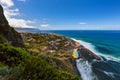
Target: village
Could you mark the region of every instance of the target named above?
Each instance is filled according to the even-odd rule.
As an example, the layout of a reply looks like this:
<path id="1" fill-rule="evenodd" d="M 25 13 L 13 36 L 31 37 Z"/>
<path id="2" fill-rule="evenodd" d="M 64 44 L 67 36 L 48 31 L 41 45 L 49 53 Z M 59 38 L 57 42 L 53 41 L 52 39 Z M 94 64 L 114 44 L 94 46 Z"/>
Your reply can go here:
<path id="1" fill-rule="evenodd" d="M 44 53 L 54 56 L 60 57 L 64 57 L 71 56 L 71 52 L 72 53 L 75 46 L 75 41 L 72 40 L 63 36 L 62 36 L 55 34 L 48 34 L 44 33 L 46 34 L 42 33 L 38 34 L 25 33 L 21 33 L 22 36 L 26 47 L 31 53 L 34 53 L 34 55 L 39 55 L 40 53 Z"/>

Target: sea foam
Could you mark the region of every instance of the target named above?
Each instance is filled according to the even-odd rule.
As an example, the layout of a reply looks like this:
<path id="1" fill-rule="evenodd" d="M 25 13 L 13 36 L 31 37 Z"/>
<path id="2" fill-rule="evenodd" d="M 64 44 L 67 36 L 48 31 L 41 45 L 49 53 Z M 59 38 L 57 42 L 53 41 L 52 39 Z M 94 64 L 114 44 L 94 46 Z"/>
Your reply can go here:
<path id="1" fill-rule="evenodd" d="M 120 61 L 120 58 L 117 58 L 110 55 L 108 55 L 101 53 L 95 49 L 95 46 L 91 43 L 80 40 L 74 39 L 76 38 L 70 38 L 75 41 L 80 42 L 80 44 L 84 46 L 86 48 L 93 52 L 93 53 L 98 55 L 101 56 L 105 57 L 108 61 L 109 60 L 118 61 L 116 62 Z"/>
<path id="2" fill-rule="evenodd" d="M 93 73 L 91 63 L 88 63 L 88 62 L 81 59 L 77 59 L 79 60 L 76 60 L 76 65 L 78 69 L 78 70 L 80 73 L 83 80 L 98 80 L 96 75 Z M 103 56 L 103 57 L 107 59 L 105 60 L 110 60 L 118 62 L 119 60 L 120 62 L 120 59 L 116 58 L 112 56 L 103 54 L 96 50 L 94 45 L 91 43 L 80 40 L 79 40 L 72 38 L 71 39 L 75 41 L 80 42 L 81 46 L 82 45 L 86 48 L 90 50 L 95 54 L 100 55 L 98 56 Z M 108 75 L 113 77 L 115 76 L 111 73 L 107 72 L 104 72 Z"/>
<path id="3" fill-rule="evenodd" d="M 77 61 L 76 59 L 76 64 L 77 68 L 80 73 L 83 80 L 98 80 L 97 77 L 93 72 L 91 66 L 92 68 L 91 64 L 84 60 L 80 59 L 78 59 Z"/>

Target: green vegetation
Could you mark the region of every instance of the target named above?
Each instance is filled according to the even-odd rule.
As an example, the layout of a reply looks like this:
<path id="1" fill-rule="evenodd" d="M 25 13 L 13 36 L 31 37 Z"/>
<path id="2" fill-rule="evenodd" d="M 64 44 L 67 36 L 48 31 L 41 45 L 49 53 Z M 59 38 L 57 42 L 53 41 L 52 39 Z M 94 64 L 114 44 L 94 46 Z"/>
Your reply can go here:
<path id="1" fill-rule="evenodd" d="M 35 56 L 39 56 L 43 58 L 41 59 L 43 59 L 49 64 L 55 68 L 59 70 L 61 70 L 69 72 L 72 74 L 77 74 L 76 69 L 74 65 L 74 62 L 71 57 L 72 51 L 74 48 L 75 41 L 72 40 L 63 36 L 58 35 L 54 34 L 50 34 L 44 33 L 46 34 L 42 33 L 38 34 L 26 33 L 21 33 L 22 37 L 23 37 L 24 43 L 26 47 L 30 54 L 34 55 Z"/>
<path id="2" fill-rule="evenodd" d="M 35 56 L 31 55 L 23 49 L 21 48 L 16 48 L 12 46 L 4 44 L 0 44 L 0 65 L 1 63 L 0 70 L 0 75 L 4 76 L 4 79 L 9 80 L 13 79 L 16 80 L 30 80 L 28 79 L 33 80 L 82 80 L 77 76 L 73 75 L 65 71 L 56 70 L 56 69 L 51 66 L 39 56 Z"/>
<path id="3" fill-rule="evenodd" d="M 44 34 L 45 33 L 37 34 L 25 33 L 21 33 L 21 34 L 23 37 L 24 43 L 29 52 L 34 55 L 39 55 L 41 52 L 46 53 L 54 57 L 65 57 L 69 56 L 70 57 L 71 53 L 70 55 L 72 48 L 73 50 L 74 46 L 75 42 L 72 40 L 63 36 L 58 35 L 54 34 L 46 34 L 48 33 Z"/>
<path id="4" fill-rule="evenodd" d="M 68 72 L 60 70 L 58 70 L 54 67 L 52 66 L 42 57 L 40 55 L 42 52 L 46 57 L 47 55 L 46 59 L 48 56 L 57 57 L 59 55 L 56 56 L 50 54 L 52 49 L 53 50 L 55 50 L 51 52 L 58 53 L 64 53 L 64 50 L 63 50 L 68 39 L 65 39 L 65 37 L 60 37 L 59 35 L 47 34 L 42 35 L 36 34 L 23 34 L 20 35 L 17 31 L 14 30 L 14 28 L 10 27 L 3 13 L 4 12 L 2 6 L 0 5 L 0 42 L 0 80 L 81 80 L 79 77 Z M 23 35 L 24 42 L 24 44 L 21 36 Z M 57 66 L 61 65 L 63 64 L 57 64 Z M 26 48 L 26 49 L 23 48 L 27 47 Z M 25 42 L 25 47 L 24 45 Z M 17 48 L 20 47 L 22 48 Z M 52 40 L 54 41 L 51 41 Z M 51 46 L 48 46 L 49 45 Z M 60 50 L 62 51 L 59 51 Z"/>
<path id="5" fill-rule="evenodd" d="M 0 37 L 0 43 L 6 43 L 7 42 L 6 39 L 3 38 L 1 34 Z"/>
<path id="6" fill-rule="evenodd" d="M 0 44 L 0 61 L 1 61 L 5 64 L 9 66 L 15 66 L 19 64 L 23 61 L 25 61 L 23 60 L 27 57 L 25 56 L 28 55 L 26 51 L 23 49 L 19 48 L 15 48 L 12 46 L 10 46 L 6 44 Z"/>
<path id="7" fill-rule="evenodd" d="M 70 73 L 63 71 L 59 71 L 55 69 L 49 65 L 43 60 L 39 57 L 33 56 L 34 57 L 29 57 L 31 58 L 27 59 L 27 61 L 23 64 L 22 65 L 20 68 L 21 70 L 21 75 L 25 78 L 23 79 L 29 80 L 27 79 L 38 80 L 79 80 L 81 79 L 77 76 L 71 75 Z"/>

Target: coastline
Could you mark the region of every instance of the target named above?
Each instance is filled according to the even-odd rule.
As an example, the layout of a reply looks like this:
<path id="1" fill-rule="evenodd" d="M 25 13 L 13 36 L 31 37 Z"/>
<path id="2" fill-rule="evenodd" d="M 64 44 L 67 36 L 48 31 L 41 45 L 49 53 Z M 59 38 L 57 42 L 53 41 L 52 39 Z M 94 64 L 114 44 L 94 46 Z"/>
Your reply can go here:
<path id="1" fill-rule="evenodd" d="M 83 80 L 90 80 L 88 79 L 93 80 L 119 80 L 120 79 L 119 72 L 120 74 L 120 70 L 116 70 L 120 67 L 120 64 L 117 58 L 117 60 L 114 59 L 116 58 L 112 59 L 107 57 L 106 59 L 106 55 L 104 58 L 104 56 L 100 56 L 100 59 L 102 60 L 92 59 L 89 61 L 89 59 L 83 60 L 79 59 L 79 60 L 75 62 L 78 63 L 77 66 L 78 69 L 82 75 L 83 76 L 81 76 Z M 84 68 L 86 65 L 87 69 Z M 81 65 L 85 65 L 83 66 L 81 68 Z M 85 53 L 83 52 L 85 51 L 81 52 L 81 53 Z M 86 55 L 85 58 L 87 58 Z M 87 76 L 84 75 L 85 73 L 86 75 Z M 83 63 L 85 64 L 80 64 Z M 76 41 L 78 41 L 77 39 Z M 88 48 L 87 50 L 89 50 Z M 92 74 L 92 78 L 91 76 Z M 89 78 L 86 78 L 87 77 Z"/>
<path id="2" fill-rule="evenodd" d="M 62 44 L 57 48 L 59 48 L 65 44 L 60 40 L 62 39 L 66 39 L 63 37 L 59 37 L 58 35 L 51 35 L 50 39 L 49 39 L 48 35 L 46 34 L 39 36 L 41 35 L 30 34 L 30 37 L 26 37 L 28 38 L 22 36 L 15 30 L 9 24 L 6 18 L 5 18 L 3 9 L 1 5 L 0 6 L 0 11 L 1 9 L 0 18 L 0 80 L 22 80 L 40 80 L 54 80 L 58 79 L 63 80 L 81 80 L 81 78 L 74 73 L 76 73 L 73 67 L 68 54 L 63 51 L 59 52 L 60 54 L 55 55 L 53 50 L 48 50 L 48 52 L 43 52 L 45 51 L 44 49 L 42 53 L 38 53 L 43 50 L 40 49 L 44 48 L 47 44 L 48 46 L 48 48 L 53 49 L 51 48 L 56 49 L 56 48 L 54 45 L 54 41 L 50 41 L 50 44 L 47 40 L 51 40 L 55 38 L 61 38 L 56 40 L 56 42 L 57 42 L 61 41 Z M 23 39 L 26 38 L 28 43 L 24 44 Z M 64 40 L 66 41 L 70 39 L 68 39 Z M 41 43 L 41 45 L 37 44 L 39 43 Z M 47 39 L 45 40 L 43 39 L 45 38 Z M 71 48 L 70 46 L 69 50 Z M 51 44 L 50 46 L 48 45 Z M 65 58 L 60 58 L 63 57 Z M 36 44 L 34 44 L 35 42 Z M 32 35 L 34 36 L 31 36 Z M 37 39 L 39 40 L 36 40 Z"/>
<path id="3" fill-rule="evenodd" d="M 34 33 L 34 38 L 40 37 L 39 35 L 45 34 L 43 35 L 46 35 L 42 38 L 46 38 L 45 36 L 47 35 L 47 39 L 49 37 L 50 39 L 49 39 L 51 43 L 51 41 L 51 40 L 55 40 L 56 41 L 57 38 L 61 38 L 60 42 L 61 40 L 61 42 L 65 42 L 65 44 L 61 46 L 61 47 L 65 45 L 66 43 L 68 43 L 66 44 L 71 43 L 71 40 L 74 44 L 74 46 L 70 48 L 69 47 L 71 46 L 69 45 L 65 50 L 65 51 L 68 50 L 72 50 L 70 51 L 71 53 L 70 53 L 69 57 L 70 61 L 69 61 L 73 68 L 72 67 L 72 71 L 74 71 L 75 73 L 76 74 L 80 76 L 80 78 L 81 76 L 83 80 L 90 80 L 88 79 L 95 80 L 111 80 L 113 79 L 118 80 L 120 79 L 118 75 L 117 77 L 116 74 L 120 72 L 119 71 L 117 72 L 116 73 L 116 69 L 113 68 L 115 68 L 114 65 L 115 63 L 116 67 L 118 67 L 117 64 L 119 65 L 119 63 L 115 61 L 110 60 L 105 57 L 97 56 L 99 54 L 94 53 L 90 48 L 89 50 L 90 46 L 87 45 L 89 44 L 83 46 L 85 47 L 81 50 L 81 52 L 83 57 L 77 60 L 81 61 L 79 62 L 81 63 L 77 62 L 76 61 L 76 60 L 72 58 L 71 57 L 72 51 L 75 47 L 75 43 L 80 41 L 77 40 L 77 42 L 75 39 L 66 37 L 67 36 L 62 36 L 57 34 L 49 33 L 51 34 L 45 33 L 39 33 L 41 34 L 37 33 L 37 34 Z M 63 55 L 64 54 L 60 55 L 55 56 L 57 57 L 61 56 L 60 58 L 61 58 L 60 60 L 59 60 L 56 58 L 55 60 L 51 58 L 48 59 L 53 61 L 52 62 L 52 65 L 50 61 L 49 65 L 50 63 L 53 67 L 54 66 L 58 69 L 66 70 L 69 72 L 70 70 L 71 74 L 72 72 L 71 72 L 69 67 L 66 67 L 66 69 L 63 68 L 68 64 L 68 63 L 67 61 L 67 63 L 62 60 L 62 59 L 62 57 L 66 57 L 65 56 L 65 55 L 63 56 Z M 60 62 L 60 64 L 64 64 L 65 64 L 64 67 L 62 67 L 64 65 L 59 66 L 61 65 L 57 65 L 55 66 L 53 63 L 58 64 L 58 62 Z M 32 40 L 34 42 L 31 42 L 31 40 L 29 41 L 32 43 L 33 43 L 36 42 L 37 40 L 34 40 L 31 36 L 29 37 L 33 39 Z M 96 56 L 100 58 L 101 60 L 96 59 L 94 56 Z M 46 42 L 46 39 L 43 39 L 43 42 Z M 33 35 L 32 33 L 25 33 L 28 34 Z M 110 75 L 112 72 L 113 76 L 110 76 Z M 58 37 L 55 38 L 54 36 L 53 38 L 53 35 Z M 68 42 L 66 41 L 70 40 L 70 42 Z M 83 41 L 82 43 L 79 43 L 83 45 Z M 48 55 L 52 54 L 50 53 L 48 54 L 46 55 Z M 37 45 L 40 42 L 38 41 Z M 52 41 L 52 43 L 54 43 L 54 41 Z M 35 48 L 37 47 L 31 46 Z M 36 35 L 38 36 L 35 37 L 35 35 Z M 64 62 L 62 63 L 61 62 L 61 61 Z M 52 35 L 52 38 L 50 38 L 51 37 Z M 49 41 L 47 41 L 48 42 L 49 44 Z M 63 47 L 62 50 L 64 49 Z M 45 59 L 47 58 L 42 58 Z M 67 49 L 68 47 L 69 49 Z M 57 63 L 56 62 L 57 59 Z M 111 72 L 109 72 L 110 70 Z M 80 64 L 82 65 L 79 65 Z"/>
<path id="4" fill-rule="evenodd" d="M 73 52 L 73 49 L 75 48 L 75 43 L 79 41 L 76 41 L 70 38 L 67 38 L 67 37 L 56 34 L 47 34 L 47 33 L 41 33 L 41 34 L 21 33 L 22 36 L 23 37 L 23 40 L 27 41 L 27 42 L 25 42 L 25 46 L 27 44 L 28 47 L 28 43 L 33 43 L 36 44 L 36 42 L 39 42 L 37 43 L 38 44 L 42 46 L 41 44 L 39 44 L 40 43 L 40 41 L 38 41 L 40 36 L 43 36 L 44 38 L 43 38 L 43 41 L 45 41 L 46 42 L 45 36 L 48 36 L 49 38 L 52 37 L 52 39 L 56 41 L 56 39 L 58 40 L 58 39 L 63 42 L 63 40 L 66 41 L 65 43 L 66 43 L 65 46 L 66 46 L 66 44 L 68 45 L 68 43 L 70 43 L 72 41 L 72 45 L 71 46 L 74 46 L 71 48 Z M 75 59 L 71 58 L 71 54 L 72 54 L 72 52 L 69 53 L 70 54 L 68 58 L 71 58 L 72 62 L 70 64 L 72 64 L 73 67 L 72 71 L 77 72 L 75 74 L 78 74 L 79 76 L 81 76 L 81 73 L 80 73 L 76 64 L 77 64 Z M 54 57 L 53 58 L 48 58 L 53 61 L 53 62 L 50 62 L 51 65 L 55 66 L 53 63 L 54 61 L 56 64 L 58 64 L 56 63 L 56 60 L 60 62 L 60 64 L 64 64 L 66 62 L 64 61 L 64 63 L 61 63 L 61 60 L 58 60 L 59 58 L 58 59 L 56 58 L 55 60 Z M 95 58 L 96 55 L 94 55 L 94 53 L 93 53 L 89 50 L 84 47 L 83 47 L 84 49 L 82 49 L 88 51 L 88 53 L 90 53 Z M 69 49 L 70 45 L 66 48 L 66 50 L 64 51 L 71 50 Z M 50 41 L 47 41 L 47 43 L 50 43 L 51 42 L 51 38 Z M 59 70 L 60 65 L 57 65 L 56 67 L 58 67 Z M 57 35 L 58 37 L 55 38 L 55 37 L 53 38 L 53 36 L 56 36 Z M 53 54 L 54 52 L 53 53 L 50 53 L 48 54 L 49 55 Z M 32 45 L 32 47 L 37 48 L 37 47 L 34 47 L 34 45 Z M 68 70 L 66 69 L 67 71 L 70 71 L 68 67 Z M 63 38 L 63 40 L 60 40 L 60 37 L 62 39 Z M 64 57 L 64 56 L 59 57 L 62 59 L 62 57 Z M 83 56 L 84 57 L 84 59 L 86 58 L 87 59 L 87 58 Z M 67 42 L 67 41 L 70 41 L 70 42 Z M 31 44 L 29 44 L 29 47 Z M 89 57 L 89 54 L 87 55 Z M 46 59 L 43 57 L 43 59 Z M 39 52 L 37 53 L 36 56 Z M 53 43 L 54 41 L 52 41 Z M 61 42 L 59 44 L 61 44 Z M 46 52 L 46 50 L 44 52 Z M 61 67 L 62 69 L 63 67 Z M 93 59 L 93 58 L 90 58 Z M 63 62 L 63 59 L 62 62 Z M 38 38 L 38 40 L 37 39 Z M 59 38 L 57 39 L 57 38 Z M 60 49 L 62 49 L 60 48 Z M 67 42 L 67 43 L 66 42 Z M 58 43 L 57 43 L 58 44 Z M 81 43 L 80 43 L 81 44 Z M 48 44 L 47 44 L 48 45 Z M 74 44 L 74 45 L 73 45 Z M 63 45 L 64 46 L 64 45 Z M 57 47 L 57 46 L 56 47 Z M 61 46 L 62 47 L 62 46 Z M 68 48 L 68 49 L 67 48 Z M 29 49 L 28 49 L 29 50 Z M 91 53 L 92 53 L 92 54 Z M 67 58 L 67 57 L 66 57 Z M 67 64 L 66 64 L 67 65 Z M 64 65 L 65 66 L 65 65 Z M 58 66 L 59 66 L 59 67 Z M 72 73 L 72 72 L 71 73 Z"/>
<path id="5" fill-rule="evenodd" d="M 63 0 L 52 0 L 54 1 L 46 0 L 35 0 L 37 1 L 29 0 L 0 0 L 0 80 L 120 80 L 120 23 L 119 25 L 120 17 L 120 13 L 119 9 L 120 5 L 120 0 L 113 0 L 109 1 L 101 0 L 70 0 L 71 1 Z"/>
<path id="6" fill-rule="evenodd" d="M 119 62 L 120 60 L 120 58 L 117 58 L 113 56 L 105 54 L 103 54 L 95 49 L 95 46 L 91 43 L 81 40 L 80 40 L 73 38 L 69 38 L 77 42 L 80 42 L 84 47 L 88 49 L 94 53 L 99 56 L 105 57 L 107 60 L 111 60 Z"/>
<path id="7" fill-rule="evenodd" d="M 76 65 L 75 61 L 71 56 L 73 50 L 75 46 L 75 42 L 77 41 L 74 41 L 71 39 L 64 36 L 58 35 L 59 34 L 55 34 L 39 33 L 41 34 L 37 33 L 28 33 L 24 32 L 26 33 L 20 33 L 23 38 L 24 43 L 26 47 L 31 54 L 36 56 L 40 56 L 49 63 L 49 64 L 58 69 L 67 71 L 73 74 L 76 74 L 80 76 L 80 73 L 79 75 L 77 68 L 76 70 Z"/>

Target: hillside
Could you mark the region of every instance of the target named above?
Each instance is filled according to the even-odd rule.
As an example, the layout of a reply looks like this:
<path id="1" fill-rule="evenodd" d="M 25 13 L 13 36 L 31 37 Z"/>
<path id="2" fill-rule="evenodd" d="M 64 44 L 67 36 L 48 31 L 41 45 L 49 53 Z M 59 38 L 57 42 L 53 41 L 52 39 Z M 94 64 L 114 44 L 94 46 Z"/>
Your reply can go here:
<path id="1" fill-rule="evenodd" d="M 62 62 L 63 64 L 64 62 L 64 66 L 68 66 L 69 68 L 69 65 L 72 66 L 72 65 L 69 60 L 66 61 L 67 58 L 61 61 L 62 60 L 58 60 L 63 58 L 56 57 L 53 55 L 47 56 L 45 50 L 42 51 L 42 54 L 39 54 L 38 50 L 37 52 L 38 45 L 36 46 L 30 46 L 30 48 L 26 45 L 28 44 L 27 41 L 23 40 L 25 41 L 23 42 L 22 38 L 23 37 L 24 40 L 26 38 L 24 36 L 21 37 L 21 35 L 11 27 L 9 26 L 8 22 L 5 17 L 3 13 L 3 9 L 1 5 L 0 8 L 0 43 L 0 80 L 81 80 L 81 78 L 76 75 L 72 75 L 76 73 L 70 73 L 70 71 L 71 67 L 69 69 L 69 70 L 64 69 Z M 41 47 L 40 50 L 46 46 L 43 44 L 39 44 L 39 46 L 44 46 L 44 47 Z M 34 39 L 32 37 L 30 38 L 29 36 L 30 41 Z M 35 50 L 31 50 L 31 48 L 37 49 Z M 56 65 L 56 66 L 53 65 L 54 61 Z M 44 40 L 45 41 L 43 37 L 43 42 L 44 44 Z M 53 58 L 48 58 L 51 56 Z M 40 35 L 44 37 L 46 36 Z M 48 61 L 52 60 L 51 61 L 51 62 Z M 33 35 L 35 34 L 30 34 Z M 25 42 L 25 47 L 24 45 Z M 41 55 L 44 54 L 46 55 Z M 57 69 L 60 68 L 59 70 Z M 39 36 L 38 38 L 40 38 Z M 57 60 L 58 62 L 56 62 Z M 59 64 L 57 63 L 59 62 Z M 36 37 L 37 39 L 37 36 Z M 29 40 L 28 41 L 29 43 Z"/>
<path id="2" fill-rule="evenodd" d="M 66 36 L 62 36 L 55 34 L 50 34 L 44 33 L 46 34 L 42 33 L 38 34 L 26 33 L 21 33 L 22 37 L 23 37 L 24 43 L 30 54 L 31 53 L 32 55 L 39 56 L 40 56 L 51 65 L 57 69 L 62 70 L 68 71 L 69 72 L 73 74 L 77 74 L 77 72 L 74 61 L 71 57 L 71 55 L 75 46 L 75 41 L 74 41 L 70 39 L 65 37 Z"/>
<path id="3" fill-rule="evenodd" d="M 4 15 L 4 12 L 2 7 L 0 4 L 0 38 L 2 38 L 6 39 L 6 42 L 11 45 L 13 46 L 20 47 L 24 47 L 24 45 L 22 39 L 20 35 L 17 31 L 14 30 L 14 28 L 10 27 L 9 24 Z M 0 42 L 2 42 L 1 39 Z"/>

